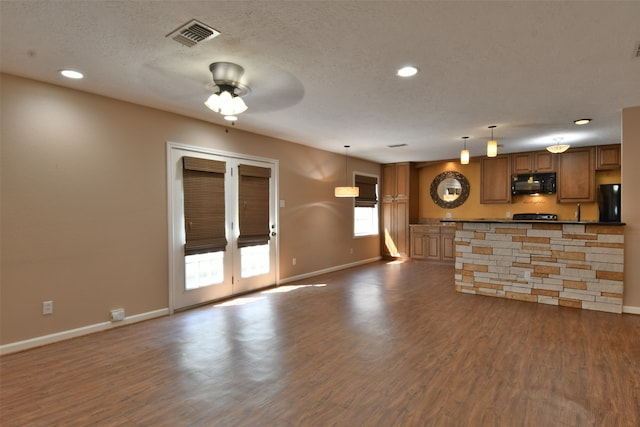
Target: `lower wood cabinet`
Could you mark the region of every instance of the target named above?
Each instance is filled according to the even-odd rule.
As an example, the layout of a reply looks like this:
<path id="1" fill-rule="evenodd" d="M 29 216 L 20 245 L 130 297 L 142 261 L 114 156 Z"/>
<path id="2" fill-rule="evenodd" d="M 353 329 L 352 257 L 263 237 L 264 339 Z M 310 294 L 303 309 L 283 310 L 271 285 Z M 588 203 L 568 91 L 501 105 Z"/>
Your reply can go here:
<path id="1" fill-rule="evenodd" d="M 455 227 L 442 225 L 411 225 L 411 258 L 442 262 L 449 262 L 453 263 L 455 260 L 455 247 L 454 243 L 455 237 Z"/>

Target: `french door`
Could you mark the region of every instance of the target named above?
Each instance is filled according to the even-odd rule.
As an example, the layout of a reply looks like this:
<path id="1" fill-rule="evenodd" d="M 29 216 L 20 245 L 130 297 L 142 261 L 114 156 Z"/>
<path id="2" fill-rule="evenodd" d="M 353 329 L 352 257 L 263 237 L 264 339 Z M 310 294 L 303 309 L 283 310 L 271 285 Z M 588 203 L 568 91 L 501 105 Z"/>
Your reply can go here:
<path id="1" fill-rule="evenodd" d="M 167 153 L 168 167 L 170 296 L 170 310 L 176 310 L 276 284 L 277 276 L 277 213 L 276 209 L 277 161 L 169 143 Z M 206 164 L 214 164 L 215 182 L 211 197 L 206 192 L 198 195 L 200 200 L 193 209 L 190 200 L 194 197 L 189 182 L 191 172 L 187 164 Z M 208 212 L 212 210 L 221 237 L 214 239 L 196 236 L 197 240 L 194 245 L 192 227 L 197 228 L 198 219 L 191 219 L 191 208 L 207 219 Z M 209 188 L 199 182 L 194 186 L 199 191 Z M 215 244 L 203 245 L 198 242 L 215 240 Z M 206 170 L 198 165 L 195 169 Z M 207 173 L 196 172 L 205 177 Z"/>

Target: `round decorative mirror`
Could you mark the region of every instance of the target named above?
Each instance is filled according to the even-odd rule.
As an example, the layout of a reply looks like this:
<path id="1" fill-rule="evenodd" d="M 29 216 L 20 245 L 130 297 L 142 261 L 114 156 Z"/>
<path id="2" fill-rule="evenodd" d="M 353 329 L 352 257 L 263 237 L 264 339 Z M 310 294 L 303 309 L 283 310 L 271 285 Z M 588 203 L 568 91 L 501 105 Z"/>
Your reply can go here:
<path id="1" fill-rule="evenodd" d="M 438 206 L 446 209 L 455 208 L 462 205 L 467 199 L 469 195 L 470 189 L 469 183 L 465 176 L 455 171 L 446 171 L 436 176 L 432 182 L 430 188 L 430 194 L 432 199 Z"/>

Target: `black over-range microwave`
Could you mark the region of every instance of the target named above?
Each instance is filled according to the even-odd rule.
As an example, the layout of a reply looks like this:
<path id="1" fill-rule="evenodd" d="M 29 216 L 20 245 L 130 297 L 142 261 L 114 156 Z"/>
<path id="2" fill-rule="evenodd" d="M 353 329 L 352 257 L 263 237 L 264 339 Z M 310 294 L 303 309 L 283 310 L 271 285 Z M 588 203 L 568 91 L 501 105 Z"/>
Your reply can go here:
<path id="1" fill-rule="evenodd" d="M 511 189 L 513 195 L 526 194 L 530 195 L 539 194 L 556 194 L 556 173 L 535 173 L 533 174 L 522 174 L 512 175 Z"/>

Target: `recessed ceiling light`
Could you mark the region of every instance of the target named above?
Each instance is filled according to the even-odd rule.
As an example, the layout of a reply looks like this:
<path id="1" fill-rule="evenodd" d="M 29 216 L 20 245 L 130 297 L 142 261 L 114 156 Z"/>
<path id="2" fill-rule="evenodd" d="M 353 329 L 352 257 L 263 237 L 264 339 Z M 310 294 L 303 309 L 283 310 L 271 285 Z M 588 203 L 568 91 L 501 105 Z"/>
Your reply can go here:
<path id="1" fill-rule="evenodd" d="M 413 76 L 418 73 L 418 68 L 414 66 L 406 66 L 402 68 L 401 68 L 397 71 L 397 75 L 401 77 L 409 77 Z"/>
<path id="2" fill-rule="evenodd" d="M 574 124 L 579 125 L 589 124 L 588 123 L 593 119 L 578 119 L 574 121 Z"/>
<path id="3" fill-rule="evenodd" d="M 74 79 L 81 79 L 84 77 L 82 73 L 78 72 L 79 71 L 64 69 L 66 70 L 60 70 L 60 74 L 65 77 L 67 78 Z"/>
<path id="4" fill-rule="evenodd" d="M 238 117 L 236 116 L 230 115 L 226 115 L 228 116 L 224 116 L 224 118 L 225 120 L 233 122 L 234 121 L 238 120 Z"/>

